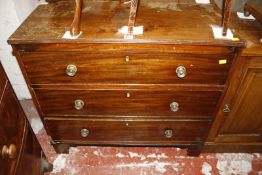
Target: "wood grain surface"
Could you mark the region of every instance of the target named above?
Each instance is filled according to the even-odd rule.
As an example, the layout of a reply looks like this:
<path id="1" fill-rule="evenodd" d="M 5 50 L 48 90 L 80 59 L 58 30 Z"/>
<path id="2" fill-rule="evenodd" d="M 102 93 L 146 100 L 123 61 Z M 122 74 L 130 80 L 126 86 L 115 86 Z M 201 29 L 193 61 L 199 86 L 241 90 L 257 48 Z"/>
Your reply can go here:
<path id="1" fill-rule="evenodd" d="M 74 1 L 61 1 L 39 6 L 11 37 L 8 43 L 54 43 L 61 42 L 65 43 L 94 42 L 154 42 L 201 43 L 218 43 L 226 45 L 231 44 L 243 44 L 243 41 L 221 40 L 214 38 L 211 25 L 221 25 L 222 13 L 214 4 L 204 5 L 193 3 L 188 3 L 185 1 L 168 1 L 141 1 L 139 7 L 136 18 L 136 26 L 144 26 L 143 35 L 135 35 L 134 40 L 125 40 L 123 35 L 118 32 L 124 26 L 128 26 L 129 12 L 129 5 L 119 1 L 84 1 L 84 5 L 82 11 L 81 29 L 82 33 L 80 37 L 76 39 L 64 39 L 62 38 L 74 17 Z"/>
<path id="2" fill-rule="evenodd" d="M 156 121 L 152 120 L 145 121 L 125 120 L 95 120 L 69 119 L 65 120 L 51 119 L 51 118 L 46 120 L 47 127 L 51 134 L 52 138 L 56 141 L 61 141 L 65 143 L 71 143 L 94 144 L 108 144 L 135 145 L 133 144 L 142 145 L 147 145 L 145 144 L 152 145 L 171 145 L 182 144 L 183 142 L 188 144 L 192 144 L 196 142 L 200 142 L 207 131 L 208 121 L 180 121 L 170 120 L 166 121 L 160 120 Z M 173 137 L 169 138 L 165 138 L 165 129 L 173 129 Z M 80 133 L 84 128 L 89 130 L 89 134 L 87 137 L 83 138 Z"/>
<path id="3" fill-rule="evenodd" d="M 142 91 L 130 90 L 86 90 L 60 90 L 38 89 L 34 89 L 43 115 L 46 116 L 54 115 L 63 116 L 99 116 L 106 116 L 110 117 L 114 116 L 123 117 L 141 117 L 149 118 L 159 116 L 165 116 L 181 118 L 211 118 L 216 107 L 219 98 L 222 92 L 216 91 L 211 92 L 203 91 L 152 91 L 146 90 Z M 85 103 L 85 104 L 82 110 L 76 110 L 74 106 L 74 101 L 80 99 Z M 176 112 L 171 112 L 170 105 L 173 101 L 179 103 L 179 110 Z M 128 93 L 130 97 L 126 97 Z"/>
<path id="4" fill-rule="evenodd" d="M 94 83 L 115 84 L 198 84 L 214 84 L 223 85 L 226 80 L 228 72 L 232 63 L 233 55 L 221 54 L 222 55 L 182 54 L 155 54 L 145 53 L 141 54 L 100 52 L 98 53 L 45 53 L 29 53 L 22 53 L 22 57 L 27 73 L 32 84 L 90 84 Z M 77 72 L 75 76 L 71 77 L 66 74 L 67 65 L 75 65 L 77 68 Z M 186 77 L 180 79 L 176 73 L 176 69 L 180 66 L 186 67 Z M 219 62 L 225 60 L 224 64 Z"/>

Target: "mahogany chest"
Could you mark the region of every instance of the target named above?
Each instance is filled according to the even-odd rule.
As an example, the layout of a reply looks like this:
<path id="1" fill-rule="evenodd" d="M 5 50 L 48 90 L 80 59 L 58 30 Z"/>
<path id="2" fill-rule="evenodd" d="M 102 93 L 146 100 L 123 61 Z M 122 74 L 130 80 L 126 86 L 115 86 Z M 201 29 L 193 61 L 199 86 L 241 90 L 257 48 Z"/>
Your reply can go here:
<path id="1" fill-rule="evenodd" d="M 136 25 L 143 26 L 143 34 L 135 35 L 133 39 L 126 39 L 119 31 L 121 27 L 127 25 L 129 9 L 123 2 L 117 1 L 89 2 L 82 8 L 81 34 L 78 38 L 70 39 L 63 37 L 73 17 L 74 8 L 72 2 L 60 1 L 46 5 L 40 5 L 10 38 L 9 42 L 12 46 L 28 85 L 31 94 L 54 145 L 58 152 L 63 152 L 65 147 L 79 145 L 114 145 L 137 146 L 176 146 L 189 148 L 189 155 L 197 155 L 206 137 L 220 102 L 226 89 L 232 67 L 244 43 L 239 40 L 220 40 L 214 38 L 210 24 L 220 24 L 221 17 L 214 6 L 197 5 L 190 2 L 163 7 L 171 1 L 161 2 L 163 6 L 156 6 L 148 1 L 141 2 L 138 10 Z"/>

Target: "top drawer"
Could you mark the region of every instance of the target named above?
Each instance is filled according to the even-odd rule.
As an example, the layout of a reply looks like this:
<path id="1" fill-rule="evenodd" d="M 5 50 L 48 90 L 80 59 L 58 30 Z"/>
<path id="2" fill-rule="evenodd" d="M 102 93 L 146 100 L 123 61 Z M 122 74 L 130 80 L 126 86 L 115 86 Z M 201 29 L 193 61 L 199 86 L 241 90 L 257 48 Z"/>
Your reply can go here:
<path id="1" fill-rule="evenodd" d="M 190 84 L 194 83 L 199 84 L 217 84 L 221 85 L 225 83 L 232 60 L 232 55 L 224 54 L 217 55 L 185 54 L 152 54 L 110 53 L 106 52 L 94 53 L 65 53 L 27 53 L 25 52 L 21 54 L 27 73 L 32 84 L 85 84 L 89 83 L 120 84 Z"/>

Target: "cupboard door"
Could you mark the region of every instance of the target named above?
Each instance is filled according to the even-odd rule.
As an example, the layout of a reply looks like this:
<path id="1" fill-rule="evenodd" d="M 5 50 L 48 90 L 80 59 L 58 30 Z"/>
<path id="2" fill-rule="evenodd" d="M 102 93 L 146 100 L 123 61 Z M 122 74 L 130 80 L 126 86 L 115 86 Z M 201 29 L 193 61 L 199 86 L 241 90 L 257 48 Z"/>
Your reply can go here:
<path id="1" fill-rule="evenodd" d="M 252 57 L 249 61 L 246 67 L 242 81 L 236 93 L 235 98 L 232 104 L 232 107 L 220 129 L 219 135 L 216 141 L 229 142 L 257 142 L 262 141 L 261 137 L 262 131 L 262 57 Z"/>
<path id="2" fill-rule="evenodd" d="M 22 141 L 24 137 L 25 122 L 24 115 L 17 101 L 11 88 L 11 84 L 10 86 L 9 82 L 4 92 L 3 98 L 2 99 L 0 109 L 1 107 L 0 114 L 0 150 L 1 148 L 0 157 L 0 175 L 15 174 L 15 170 L 19 161 L 19 155 L 20 151 L 22 148 Z M 9 150 L 13 150 L 11 154 L 10 154 Z"/>

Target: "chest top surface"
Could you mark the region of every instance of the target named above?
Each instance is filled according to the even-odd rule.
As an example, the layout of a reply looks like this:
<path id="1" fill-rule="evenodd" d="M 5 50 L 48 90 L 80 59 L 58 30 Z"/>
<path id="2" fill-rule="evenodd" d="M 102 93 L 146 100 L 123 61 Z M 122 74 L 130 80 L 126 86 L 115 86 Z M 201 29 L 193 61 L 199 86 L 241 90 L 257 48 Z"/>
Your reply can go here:
<path id="1" fill-rule="evenodd" d="M 154 1 L 141 0 L 138 9 L 135 26 L 143 26 L 143 34 L 137 35 L 131 40 L 125 40 L 123 34 L 118 33 L 122 27 L 128 25 L 129 13 L 129 5 L 119 1 L 85 1 L 82 10 L 81 30 L 82 34 L 76 39 L 62 39 L 63 35 L 68 29 L 74 17 L 74 1 L 60 1 L 39 6 L 25 21 L 9 39 L 9 43 L 13 44 L 26 43 L 114 43 L 150 43 L 199 44 L 204 45 L 208 44 L 223 45 L 243 46 L 244 42 L 242 41 L 223 40 L 214 38 L 211 25 L 215 25 L 219 26 L 221 23 L 221 11 L 216 8 L 213 4 L 204 5 L 196 4 L 194 0 L 176 1 L 165 0 L 163 1 Z"/>

